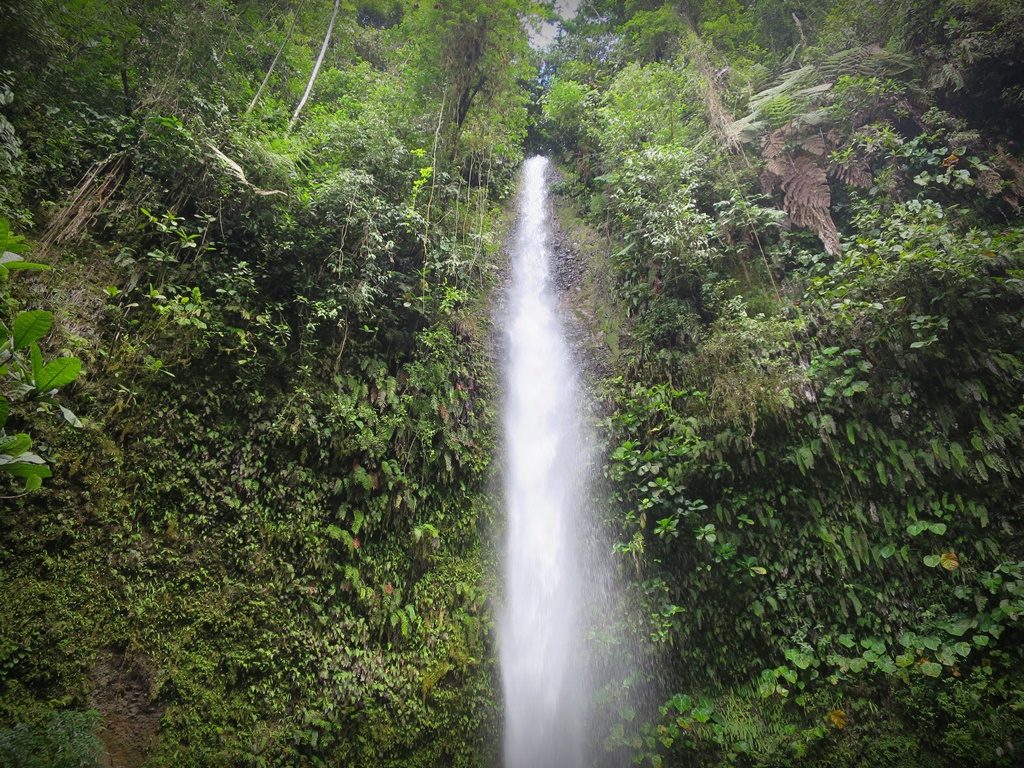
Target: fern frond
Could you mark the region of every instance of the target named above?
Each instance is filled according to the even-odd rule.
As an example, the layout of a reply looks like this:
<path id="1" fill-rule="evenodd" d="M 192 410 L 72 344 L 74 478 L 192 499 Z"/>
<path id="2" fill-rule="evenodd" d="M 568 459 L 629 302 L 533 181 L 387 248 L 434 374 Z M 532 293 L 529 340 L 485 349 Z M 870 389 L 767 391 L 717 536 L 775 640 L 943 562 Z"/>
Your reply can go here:
<path id="1" fill-rule="evenodd" d="M 904 75 L 913 70 L 914 62 L 908 55 L 891 51 L 878 45 L 847 49 L 829 57 L 817 67 L 819 78 L 833 82 L 844 76 L 892 78 Z"/>
<path id="2" fill-rule="evenodd" d="M 813 229 L 818 235 L 829 254 L 836 255 L 840 252 L 839 232 L 830 214 L 831 194 L 826 172 L 819 164 L 819 160 L 825 153 L 825 143 L 818 137 L 806 138 L 799 148 L 792 151 L 787 148 L 788 131 L 780 129 L 768 135 L 764 140 L 763 153 L 766 165 L 762 180 L 766 193 L 781 189 L 784 196 L 783 206 L 795 226 Z"/>

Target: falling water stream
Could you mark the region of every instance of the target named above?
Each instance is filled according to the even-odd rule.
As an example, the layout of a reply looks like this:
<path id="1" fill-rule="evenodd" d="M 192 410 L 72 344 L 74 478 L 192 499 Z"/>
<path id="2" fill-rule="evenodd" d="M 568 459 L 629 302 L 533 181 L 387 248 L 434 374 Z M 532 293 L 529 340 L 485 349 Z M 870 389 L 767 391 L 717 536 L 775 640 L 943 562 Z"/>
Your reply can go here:
<path id="1" fill-rule="evenodd" d="M 500 657 L 505 707 L 504 768 L 579 768 L 587 758 L 588 667 L 584 646 L 582 614 L 589 589 L 581 531 L 586 531 L 586 437 L 580 417 L 580 388 L 553 291 L 547 194 L 547 159 L 536 157 L 526 161 L 520 189 L 518 230 L 512 255 L 512 280 L 507 322 L 504 429 L 507 458 L 505 481 L 507 532 L 505 552 L 505 606 L 500 625 Z"/>

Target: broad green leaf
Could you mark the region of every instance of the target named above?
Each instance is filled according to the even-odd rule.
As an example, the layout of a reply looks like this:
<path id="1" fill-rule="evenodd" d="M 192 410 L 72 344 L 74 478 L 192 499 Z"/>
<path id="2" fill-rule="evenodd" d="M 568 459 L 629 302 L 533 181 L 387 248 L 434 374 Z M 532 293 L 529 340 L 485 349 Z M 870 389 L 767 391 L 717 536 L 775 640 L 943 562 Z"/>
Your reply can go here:
<path id="1" fill-rule="evenodd" d="M 863 608 L 862 604 L 859 598 L 852 592 L 848 592 L 848 598 L 853 606 L 856 614 L 859 616 L 861 615 Z"/>
<path id="2" fill-rule="evenodd" d="M 54 316 L 51 312 L 40 310 L 20 312 L 15 319 L 13 327 L 13 344 L 15 349 L 22 349 L 46 336 L 52 326 Z"/>
<path id="3" fill-rule="evenodd" d="M 920 665 L 920 669 L 922 673 L 930 677 L 939 677 L 942 672 L 942 667 L 940 664 L 932 662 L 927 662 Z"/>
<path id="4" fill-rule="evenodd" d="M 699 723 L 705 723 L 709 721 L 714 711 L 714 706 L 709 702 L 700 702 L 702 703 L 693 710 L 692 716 L 695 721 Z"/>
<path id="5" fill-rule="evenodd" d="M 51 270 L 50 266 L 45 264 L 21 260 L 17 261 L 0 264 L 6 270 L 36 271 Z"/>
<path id="6" fill-rule="evenodd" d="M 24 433 L 20 433 L 9 437 L 0 444 L 0 454 L 17 457 L 27 451 L 31 448 L 31 439 L 29 435 Z"/>
<path id="7" fill-rule="evenodd" d="M 915 521 L 907 526 L 907 532 L 912 536 L 916 536 L 918 535 L 928 528 L 928 523 L 923 521 Z"/>
<path id="8" fill-rule="evenodd" d="M 872 650 L 874 652 L 878 655 L 885 653 L 886 649 L 886 645 L 884 641 L 876 637 L 862 639 L 860 644 L 863 648 Z"/>
<path id="9" fill-rule="evenodd" d="M 810 448 L 806 446 L 802 446 L 797 450 L 798 464 L 801 470 L 813 467 L 814 461 L 814 455 Z"/>
<path id="10" fill-rule="evenodd" d="M 948 450 L 955 460 L 958 466 L 964 468 L 967 466 L 965 454 L 961 446 L 955 442 L 951 442 Z"/>
<path id="11" fill-rule="evenodd" d="M 925 556 L 923 560 L 925 565 L 929 567 L 934 567 L 939 565 L 940 559 L 940 555 L 929 555 Z"/>
<path id="12" fill-rule="evenodd" d="M 24 462 L 16 462 L 18 463 L 0 465 L 0 470 L 14 476 L 24 478 L 33 477 L 46 478 L 51 476 L 51 471 L 45 464 L 41 464 Z"/>
<path id="13" fill-rule="evenodd" d="M 895 664 L 891 658 L 887 656 L 882 656 L 875 661 L 875 666 L 882 672 L 885 674 L 891 674 L 895 672 L 897 668 Z"/>
<path id="14" fill-rule="evenodd" d="M 36 378 L 35 385 L 41 392 L 48 392 L 65 386 L 76 379 L 81 369 L 81 361 L 76 358 L 59 358 L 47 364 Z"/>
<path id="15" fill-rule="evenodd" d="M 974 624 L 973 620 L 964 618 L 954 621 L 945 622 L 939 626 L 948 633 L 957 637 L 962 637 Z"/>
<path id="16" fill-rule="evenodd" d="M 37 344 L 33 342 L 30 346 L 30 354 L 33 376 L 33 380 L 38 380 L 42 374 L 43 368 L 43 363 L 42 354 Z"/>
<path id="17" fill-rule="evenodd" d="M 801 651 L 794 649 L 789 649 L 785 651 L 785 657 L 795 665 L 798 669 L 805 670 L 811 666 L 814 660 L 814 657 Z"/>

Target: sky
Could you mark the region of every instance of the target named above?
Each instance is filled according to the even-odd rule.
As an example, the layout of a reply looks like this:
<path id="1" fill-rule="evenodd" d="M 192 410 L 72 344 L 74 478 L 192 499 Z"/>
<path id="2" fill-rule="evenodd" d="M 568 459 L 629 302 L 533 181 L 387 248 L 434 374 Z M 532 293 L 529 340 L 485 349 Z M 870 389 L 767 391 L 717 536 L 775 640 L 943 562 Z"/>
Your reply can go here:
<path id="1" fill-rule="evenodd" d="M 547 46 L 554 40 L 558 29 L 558 25 L 553 23 L 545 23 L 542 27 L 539 33 L 531 32 L 531 44 L 537 48 L 542 48 Z M 563 18 L 571 19 L 575 16 L 581 1 L 582 0 L 557 0 L 556 5 L 556 9 Z"/>

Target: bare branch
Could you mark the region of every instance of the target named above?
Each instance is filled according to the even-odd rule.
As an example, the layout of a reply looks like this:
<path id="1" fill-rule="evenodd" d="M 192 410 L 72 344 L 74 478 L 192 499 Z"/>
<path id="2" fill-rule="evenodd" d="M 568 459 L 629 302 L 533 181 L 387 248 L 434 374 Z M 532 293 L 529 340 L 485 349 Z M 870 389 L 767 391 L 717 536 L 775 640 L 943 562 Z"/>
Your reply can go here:
<path id="1" fill-rule="evenodd" d="M 293 127 L 298 118 L 301 111 L 305 105 L 312 90 L 317 76 L 329 45 L 338 12 L 340 5 L 340 0 L 335 0 L 334 7 L 325 37 L 324 41 L 306 87 L 305 91 L 293 115 L 289 124 L 289 128 Z"/>
<path id="2" fill-rule="evenodd" d="M 291 21 L 284 40 L 278 50 L 265 76 L 252 100 L 245 111 L 244 115 L 248 115 L 253 109 L 259 100 L 275 69 L 280 56 L 290 40 L 297 20 L 301 12 L 303 2 L 300 2 L 293 14 Z"/>

